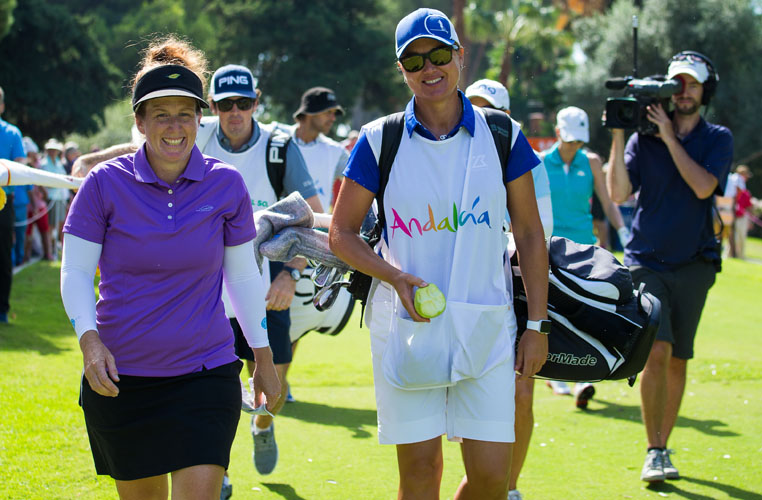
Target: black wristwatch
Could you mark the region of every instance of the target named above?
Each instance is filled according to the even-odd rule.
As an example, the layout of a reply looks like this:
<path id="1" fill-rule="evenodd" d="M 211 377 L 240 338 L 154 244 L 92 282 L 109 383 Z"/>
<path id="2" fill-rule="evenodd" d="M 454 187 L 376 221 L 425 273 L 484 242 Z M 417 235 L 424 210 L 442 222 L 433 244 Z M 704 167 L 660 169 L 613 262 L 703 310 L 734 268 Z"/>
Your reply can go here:
<path id="1" fill-rule="evenodd" d="M 551 332 L 551 320 L 542 320 L 536 321 L 528 320 L 526 328 L 529 329 L 534 330 L 542 334 L 547 335 Z"/>
<path id="2" fill-rule="evenodd" d="M 287 266 L 283 266 L 283 270 L 289 274 L 293 281 L 298 282 L 301 278 L 301 272 L 297 269 Z"/>

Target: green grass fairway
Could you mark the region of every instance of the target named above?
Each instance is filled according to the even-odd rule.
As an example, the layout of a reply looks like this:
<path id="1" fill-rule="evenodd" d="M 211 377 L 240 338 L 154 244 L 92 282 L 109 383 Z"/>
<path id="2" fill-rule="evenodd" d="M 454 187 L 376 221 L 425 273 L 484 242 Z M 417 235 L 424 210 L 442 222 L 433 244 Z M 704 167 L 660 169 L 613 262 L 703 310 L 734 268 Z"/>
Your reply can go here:
<path id="1" fill-rule="evenodd" d="M 536 383 L 536 428 L 519 486 L 527 500 L 584 499 L 762 499 L 762 265 L 728 259 L 708 299 L 697 340 L 697 357 L 690 363 L 686 395 L 670 445 L 678 453 L 672 458 L 684 478 L 651 489 L 638 479 L 645 453 L 645 435 L 640 419 L 638 386 L 631 388 L 624 382 L 601 382 L 587 412 L 575 409 L 572 398 L 552 395 L 541 381 Z M 77 401 L 82 358 L 75 337 L 67 321 L 59 295 L 59 264 L 37 263 L 14 277 L 11 323 L 0 327 L 0 499 L 117 499 L 112 479 L 95 476 L 82 414 Z M 275 423 L 281 459 L 273 475 L 258 476 L 251 461 L 252 446 L 248 416 L 242 415 L 229 469 L 236 500 L 253 499 L 396 499 L 397 473 L 394 448 L 377 444 L 376 419 L 367 328 L 359 329 L 359 308 L 347 329 L 336 338 L 311 333 L 300 344 L 289 379 L 297 402 L 288 404 Z M 451 498 L 463 474 L 458 444 L 444 443 L 445 461 L 441 498 Z M 750 240 L 749 255 L 762 260 L 762 240 Z"/>

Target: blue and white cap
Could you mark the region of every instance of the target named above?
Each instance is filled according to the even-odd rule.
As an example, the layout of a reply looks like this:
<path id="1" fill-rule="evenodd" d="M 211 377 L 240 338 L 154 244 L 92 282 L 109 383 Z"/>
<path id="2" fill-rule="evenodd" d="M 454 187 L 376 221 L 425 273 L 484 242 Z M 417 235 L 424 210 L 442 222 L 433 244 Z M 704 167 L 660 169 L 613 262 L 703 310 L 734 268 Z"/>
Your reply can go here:
<path id="1" fill-rule="evenodd" d="M 258 97 L 256 90 L 256 81 L 248 68 L 238 65 L 226 65 L 216 70 L 212 78 L 212 98 L 215 103 L 230 97 L 247 97 L 255 99 Z"/>
<path id="2" fill-rule="evenodd" d="M 476 97 L 482 97 L 498 110 L 510 110 L 510 100 L 508 91 L 501 83 L 494 80 L 486 79 L 481 79 L 472 84 L 466 89 L 465 94 L 467 98 Z"/>
<path id="3" fill-rule="evenodd" d="M 427 8 L 420 8 L 404 17 L 398 24 L 395 32 L 396 40 L 396 55 L 398 59 L 410 43 L 420 38 L 432 38 L 457 48 L 460 46 L 459 39 L 454 27 L 445 14 L 438 10 Z"/>

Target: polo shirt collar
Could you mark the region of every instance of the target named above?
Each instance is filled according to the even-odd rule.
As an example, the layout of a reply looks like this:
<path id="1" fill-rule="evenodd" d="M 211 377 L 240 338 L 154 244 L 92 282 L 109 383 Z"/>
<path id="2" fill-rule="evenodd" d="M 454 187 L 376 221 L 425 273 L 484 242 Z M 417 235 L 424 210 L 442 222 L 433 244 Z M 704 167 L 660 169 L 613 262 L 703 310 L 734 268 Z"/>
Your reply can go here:
<path id="1" fill-rule="evenodd" d="M 136 152 L 134 158 L 134 163 L 135 177 L 139 182 L 148 183 L 155 183 L 160 182 L 154 171 L 148 162 L 146 154 L 146 144 L 144 143 Z M 177 179 L 186 179 L 194 181 L 199 181 L 203 180 L 205 173 L 205 164 L 203 156 L 197 146 L 194 145 L 187 166 Z"/>
<path id="2" fill-rule="evenodd" d="M 460 97 L 462 105 L 462 116 L 460 122 L 449 132 L 445 138 L 449 138 L 455 135 L 461 127 L 465 128 L 469 134 L 473 137 L 475 130 L 475 118 L 473 106 L 460 89 L 458 89 L 458 96 Z M 414 132 L 418 132 L 422 136 L 431 140 L 439 140 L 419 122 L 416 117 L 414 108 L 415 96 L 413 96 L 406 106 L 405 113 L 405 126 L 410 138 Z"/>
<path id="3" fill-rule="evenodd" d="M 707 126 L 704 118 L 700 116 L 699 121 L 696 125 L 680 142 L 685 143 L 703 133 Z"/>
<path id="4" fill-rule="evenodd" d="M 251 138 L 238 149 L 233 149 L 228 138 L 224 134 L 221 128 L 220 122 L 218 119 L 217 122 L 216 135 L 219 143 L 226 152 L 233 153 L 241 153 L 246 151 L 252 147 L 256 143 L 260 136 L 261 135 L 257 121 L 252 117 L 253 126 Z"/>

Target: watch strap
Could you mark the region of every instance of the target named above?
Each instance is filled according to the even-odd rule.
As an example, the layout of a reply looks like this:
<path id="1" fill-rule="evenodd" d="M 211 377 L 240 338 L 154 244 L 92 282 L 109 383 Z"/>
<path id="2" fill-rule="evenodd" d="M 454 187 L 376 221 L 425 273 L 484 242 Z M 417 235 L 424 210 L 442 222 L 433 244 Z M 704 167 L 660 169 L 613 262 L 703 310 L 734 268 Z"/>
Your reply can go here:
<path id="1" fill-rule="evenodd" d="M 284 271 L 289 274 L 291 278 L 295 281 L 299 281 L 301 277 L 301 272 L 293 267 L 283 265 L 283 271 Z"/>
<path id="2" fill-rule="evenodd" d="M 528 319 L 526 328 L 536 331 L 541 334 L 548 335 L 551 329 L 551 320 L 541 320 L 537 321 L 529 320 Z"/>

